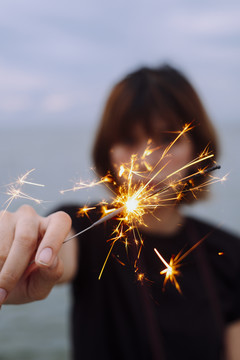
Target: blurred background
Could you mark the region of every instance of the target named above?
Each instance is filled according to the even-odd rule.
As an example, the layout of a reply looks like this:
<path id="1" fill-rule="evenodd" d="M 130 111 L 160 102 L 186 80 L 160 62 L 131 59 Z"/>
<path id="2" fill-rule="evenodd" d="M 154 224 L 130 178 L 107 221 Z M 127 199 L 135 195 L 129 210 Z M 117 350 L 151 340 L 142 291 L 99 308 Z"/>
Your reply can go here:
<path id="1" fill-rule="evenodd" d="M 59 190 L 71 187 L 79 180 L 89 181 L 93 176 L 90 152 L 93 139 L 105 100 L 112 86 L 127 73 L 141 65 L 152 66 L 167 62 L 184 72 L 199 92 L 218 132 L 222 149 L 219 161 L 222 167 L 217 176 L 227 175 L 227 181 L 213 185 L 211 201 L 199 203 L 190 209 L 192 214 L 221 226 L 235 233 L 240 234 L 239 210 L 240 180 L 239 160 L 240 110 L 240 4 L 237 0 L 223 1 L 195 0 L 146 1 L 136 0 L 129 1 L 91 0 L 86 1 L 68 0 L 58 0 L 35 2 L 28 0 L 2 0 L 0 15 L 0 167 L 0 205 L 4 209 L 7 198 L 5 185 L 15 181 L 17 177 L 34 168 L 28 179 L 46 186 L 42 187 L 24 186 L 23 191 L 43 201 L 40 205 L 27 201 L 42 215 L 62 203 L 94 203 L 107 196 L 104 188 L 94 188 L 61 195 Z M 3 306 L 0 315 L 0 360 L 21 359 L 69 359 L 69 328 L 68 321 L 70 298 L 68 285 L 55 289 L 46 301 L 20 306 Z M 8 209 L 14 211 L 26 200 L 15 200 Z"/>

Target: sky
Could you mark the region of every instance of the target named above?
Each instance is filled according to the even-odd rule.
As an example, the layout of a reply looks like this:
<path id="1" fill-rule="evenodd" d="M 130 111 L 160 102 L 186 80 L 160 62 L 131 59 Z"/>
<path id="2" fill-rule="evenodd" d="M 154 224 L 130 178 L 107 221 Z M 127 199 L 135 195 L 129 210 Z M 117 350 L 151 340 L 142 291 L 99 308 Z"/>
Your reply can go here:
<path id="1" fill-rule="evenodd" d="M 181 70 L 187 75 L 199 92 L 214 122 L 228 124 L 238 124 L 240 115 L 240 1 L 182 0 L 157 1 L 151 0 L 123 0 L 119 1 L 105 0 L 50 0 L 33 1 L 29 0 L 2 0 L 0 15 L 0 126 L 9 127 L 36 125 L 64 125 L 69 126 L 94 124 L 98 122 L 103 106 L 111 87 L 127 73 L 142 65 L 154 66 L 167 62 Z"/>

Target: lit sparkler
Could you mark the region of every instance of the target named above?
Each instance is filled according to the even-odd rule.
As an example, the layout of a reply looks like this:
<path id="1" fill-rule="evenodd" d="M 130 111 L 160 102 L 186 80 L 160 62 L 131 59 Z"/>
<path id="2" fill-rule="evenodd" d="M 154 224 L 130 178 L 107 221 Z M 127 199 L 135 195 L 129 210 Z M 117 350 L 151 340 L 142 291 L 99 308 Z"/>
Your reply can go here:
<path id="1" fill-rule="evenodd" d="M 197 191 L 201 191 L 203 187 L 217 181 L 222 180 L 210 175 L 212 171 L 221 168 L 217 165 L 209 167 L 201 168 L 183 178 L 179 178 L 182 171 L 188 169 L 195 168 L 204 161 L 212 159 L 214 156 L 207 148 L 196 158 L 179 169 L 167 175 L 166 179 L 159 181 L 157 179 L 158 175 L 166 168 L 170 161 L 162 165 L 165 158 L 174 144 L 187 132 L 192 129 L 191 124 L 186 124 L 176 137 L 165 149 L 157 162 L 154 166 L 148 164 L 147 157 L 159 148 L 151 148 L 151 141 L 148 142 L 147 147 L 143 154 L 140 158 L 135 154 L 131 156 L 130 164 L 121 164 L 118 175 L 122 179 L 121 184 L 117 189 L 117 194 L 110 205 L 110 209 L 106 210 L 106 206 L 102 207 L 104 215 L 103 217 L 78 233 L 66 239 L 65 242 L 67 242 L 75 237 L 80 235 L 98 225 L 115 217 L 118 221 L 118 225 L 114 229 L 113 234 L 112 243 L 100 273 L 99 277 L 100 279 L 108 259 L 116 242 L 121 239 L 125 239 L 125 245 L 127 250 L 128 244 L 127 238 L 129 230 L 133 235 L 133 239 L 138 250 L 134 266 L 137 273 L 138 271 L 138 262 L 143 245 L 143 240 L 138 229 L 138 225 L 144 225 L 144 215 L 149 212 L 155 216 L 154 212 L 157 208 L 177 203 L 187 192 L 191 192 L 195 197 Z M 178 287 L 175 277 L 178 273 L 178 265 L 180 260 L 175 258 L 168 265 L 166 269 L 166 274 L 167 278 L 174 282 L 175 286 Z M 62 193 L 66 191 L 75 190 L 101 183 L 111 182 L 117 185 L 114 181 L 110 174 L 96 182 L 88 185 L 81 182 L 71 189 L 63 190 Z M 207 180 L 199 185 L 195 185 L 195 180 L 200 177 L 205 177 L 208 176 Z M 145 165 L 146 171 L 139 171 L 139 162 Z M 87 214 L 88 208 L 86 207 L 79 211 Z M 125 231 L 123 229 L 123 223 L 127 227 Z M 179 257 L 182 261 L 183 256 Z"/>

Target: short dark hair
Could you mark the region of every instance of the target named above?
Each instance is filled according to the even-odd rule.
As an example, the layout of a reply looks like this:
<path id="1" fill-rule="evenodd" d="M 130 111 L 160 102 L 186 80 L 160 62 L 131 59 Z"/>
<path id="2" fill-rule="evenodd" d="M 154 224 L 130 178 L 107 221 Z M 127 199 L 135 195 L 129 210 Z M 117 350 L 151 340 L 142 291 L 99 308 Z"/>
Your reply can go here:
<path id="1" fill-rule="evenodd" d="M 151 137 L 151 119 L 155 113 L 168 124 L 169 130 L 174 126 L 181 130 L 185 124 L 193 122 L 194 128 L 188 133 L 194 147 L 194 155 L 197 156 L 201 154 L 204 148 L 208 146 L 210 151 L 215 154 L 215 158 L 218 154 L 218 143 L 216 133 L 205 109 L 196 91 L 183 74 L 174 68 L 168 65 L 164 65 L 156 68 L 143 67 L 131 73 L 115 85 L 110 93 L 104 109 L 93 149 L 93 158 L 97 173 L 102 177 L 109 171 L 113 174 L 113 170 L 110 158 L 110 151 L 112 147 L 131 132 L 135 124 L 141 124 Z M 205 191 L 199 194 L 198 198 L 203 198 Z M 191 200 L 189 195 L 187 200 Z M 199 183 L 203 182 L 200 178 Z"/>

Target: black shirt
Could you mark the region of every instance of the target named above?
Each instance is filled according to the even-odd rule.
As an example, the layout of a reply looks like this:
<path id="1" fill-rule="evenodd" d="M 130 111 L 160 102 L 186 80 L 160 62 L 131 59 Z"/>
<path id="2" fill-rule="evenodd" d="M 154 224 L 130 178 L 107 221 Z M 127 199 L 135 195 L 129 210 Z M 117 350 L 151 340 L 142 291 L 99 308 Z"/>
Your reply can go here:
<path id="1" fill-rule="evenodd" d="M 79 237 L 80 246 L 78 271 L 73 283 L 72 333 L 73 337 L 73 356 L 75 360 L 86 359 L 135 359 L 139 360 L 146 359 L 173 360 L 180 359 L 209 360 L 222 359 L 224 329 L 226 325 L 240 318 L 240 285 L 239 281 L 240 269 L 240 243 L 238 238 L 200 221 L 188 217 L 175 236 L 163 237 L 143 232 L 144 243 L 139 264 L 139 272 L 144 273 L 144 280 L 139 282 L 133 265 L 135 256 L 134 243 L 129 246 L 128 253 L 121 241 L 115 243 L 100 281 L 98 277 L 111 245 L 108 241 L 112 236 L 114 221 L 109 221 L 90 230 Z M 159 274 L 165 267 L 152 249 L 156 248 L 167 261 L 182 249 L 186 250 L 207 235 L 206 240 L 184 259 L 180 268 L 180 275 L 177 279 L 182 291 L 181 295 L 169 281 L 163 289 L 164 276 Z M 72 217 L 74 230 L 78 232 L 88 226 L 99 218 L 97 211 L 90 213 L 90 219 L 76 217 L 78 207 L 71 206 L 60 209 L 65 211 Z"/>

